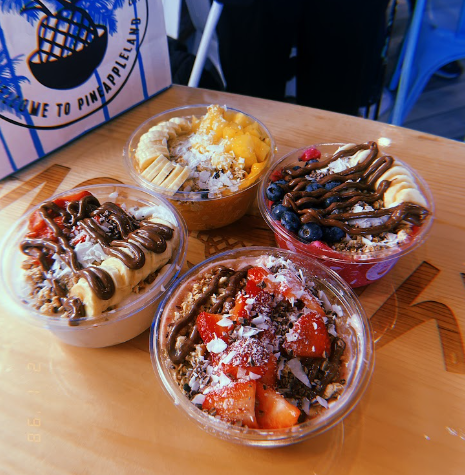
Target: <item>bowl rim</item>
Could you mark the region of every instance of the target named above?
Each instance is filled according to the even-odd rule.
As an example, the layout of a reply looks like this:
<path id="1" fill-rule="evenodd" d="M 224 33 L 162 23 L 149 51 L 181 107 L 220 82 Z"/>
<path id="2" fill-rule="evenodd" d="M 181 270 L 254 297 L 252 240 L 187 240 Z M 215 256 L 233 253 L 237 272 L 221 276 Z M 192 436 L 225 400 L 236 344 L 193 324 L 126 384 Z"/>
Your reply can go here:
<path id="1" fill-rule="evenodd" d="M 288 231 L 277 221 L 272 218 L 265 194 L 272 173 L 286 160 L 295 155 L 301 155 L 306 149 L 326 146 L 341 147 L 349 143 L 329 142 L 312 144 L 290 151 L 272 164 L 261 182 L 257 200 L 260 212 L 270 229 L 283 240 L 298 243 L 300 252 L 304 252 L 308 255 L 332 263 L 349 264 L 373 264 L 397 259 L 411 252 L 425 242 L 429 234 L 435 218 L 435 205 L 432 193 L 426 181 L 408 164 L 394 156 L 395 160 L 409 171 L 415 179 L 429 206 L 430 213 L 416 235 L 405 245 L 400 245 L 382 250 L 375 250 L 360 254 L 356 254 L 349 251 L 339 251 L 312 246 L 312 243 L 306 243 L 299 239 L 297 235 Z"/>
<path id="2" fill-rule="evenodd" d="M 5 265 L 0 265 L 0 286 L 5 290 L 9 300 L 20 312 L 21 316 L 30 323 L 52 329 L 57 329 L 73 331 L 84 331 L 91 327 L 100 327 L 128 319 L 135 314 L 151 305 L 155 300 L 159 299 L 176 279 L 181 270 L 186 256 L 187 244 L 187 227 L 184 220 L 176 208 L 163 197 L 145 189 L 132 185 L 113 183 L 105 183 L 75 187 L 53 195 L 32 208 L 22 215 L 12 226 L 0 243 L 0 263 L 7 259 L 14 260 L 12 250 L 16 256 L 22 252 L 15 247 L 20 242 L 19 233 L 26 230 L 29 218 L 44 202 L 56 199 L 80 191 L 89 191 L 105 189 L 112 190 L 105 196 L 122 191 L 133 191 L 146 195 L 148 204 L 151 198 L 154 205 L 162 205 L 167 208 L 176 220 L 179 232 L 179 243 L 169 268 L 161 275 L 154 288 L 147 292 L 144 292 L 127 304 L 95 317 L 83 320 L 77 326 L 70 326 L 67 319 L 60 316 L 49 316 L 41 313 L 19 297 L 14 291 L 15 287 L 9 280 L 9 274 Z M 144 198 L 135 198 L 140 201 Z M 24 231 L 20 234 L 24 237 Z"/>
<path id="3" fill-rule="evenodd" d="M 123 162 L 131 177 L 140 186 L 145 189 L 146 188 L 156 193 L 162 194 L 172 200 L 187 201 L 213 201 L 240 194 L 259 184 L 264 177 L 266 172 L 270 167 L 275 155 L 276 145 L 274 138 L 266 125 L 254 116 L 242 110 L 225 105 L 219 106 L 231 110 L 242 113 L 258 123 L 270 140 L 270 151 L 264 168 L 260 173 L 255 181 L 245 188 L 224 195 L 204 198 L 205 191 L 188 192 L 182 191 L 177 191 L 173 194 L 167 193 L 166 189 L 153 184 L 144 178 L 135 169 L 132 156 L 134 147 L 131 147 L 132 142 L 142 131 L 150 125 L 156 125 L 152 122 L 161 117 L 181 111 L 189 111 L 190 109 L 199 108 L 208 109 L 212 104 L 191 104 L 169 109 L 154 115 L 147 119 L 134 130 L 125 144 L 123 150 Z"/>
<path id="4" fill-rule="evenodd" d="M 178 408 L 186 413 L 204 429 L 221 438 L 242 444 L 273 447 L 292 444 L 320 434 L 332 428 L 351 413 L 365 392 L 370 382 L 374 367 L 375 354 L 371 324 L 356 294 L 335 272 L 314 258 L 304 257 L 292 251 L 272 247 L 252 246 L 230 250 L 215 255 L 193 267 L 174 282 L 171 288 L 171 292 L 164 297 L 157 310 L 151 325 L 149 347 L 153 369 L 165 392 Z M 191 402 L 181 391 L 169 373 L 160 344 L 160 336 L 163 313 L 167 305 L 180 287 L 188 282 L 192 276 L 203 271 L 216 261 L 222 261 L 244 253 L 249 257 L 267 255 L 281 255 L 307 262 L 326 273 L 340 286 L 336 291 L 331 287 L 339 302 L 346 299 L 352 310 L 356 309 L 360 323 L 357 327 L 357 346 L 357 356 L 352 372 L 356 370 L 356 374 L 350 374 L 351 390 L 348 394 L 344 391 L 341 397 L 343 402 L 334 407 L 330 415 L 326 417 L 313 419 L 290 428 L 282 429 L 252 429 L 245 427 L 237 427 L 208 415 Z M 352 319 L 355 313 L 347 318 Z"/>

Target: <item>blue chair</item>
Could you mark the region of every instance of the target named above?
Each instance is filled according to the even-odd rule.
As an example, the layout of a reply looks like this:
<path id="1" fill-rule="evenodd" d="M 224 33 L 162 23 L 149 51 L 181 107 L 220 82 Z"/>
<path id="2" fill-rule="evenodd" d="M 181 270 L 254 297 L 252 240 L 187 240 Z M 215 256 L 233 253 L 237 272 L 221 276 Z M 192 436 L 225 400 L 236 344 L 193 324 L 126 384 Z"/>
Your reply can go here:
<path id="1" fill-rule="evenodd" d="M 427 4 L 427 0 L 417 0 L 410 24 L 396 70 L 389 88 L 394 91 L 398 87 L 390 123 L 397 125 L 401 125 L 431 77 L 439 68 L 451 62 L 465 57 L 465 0 L 448 0 L 446 9 L 435 9 L 434 2 Z M 450 17 L 446 21 L 443 17 L 443 12 Z"/>

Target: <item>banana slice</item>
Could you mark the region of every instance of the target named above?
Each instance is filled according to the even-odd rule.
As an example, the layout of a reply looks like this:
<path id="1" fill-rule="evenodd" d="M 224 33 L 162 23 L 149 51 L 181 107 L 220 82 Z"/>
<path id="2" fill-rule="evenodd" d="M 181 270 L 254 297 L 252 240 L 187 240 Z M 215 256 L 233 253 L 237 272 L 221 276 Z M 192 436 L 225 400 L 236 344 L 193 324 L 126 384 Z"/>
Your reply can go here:
<path id="1" fill-rule="evenodd" d="M 169 162 L 165 164 L 165 165 L 160 171 L 156 177 L 152 180 L 152 183 L 160 186 L 168 175 L 174 170 L 175 166 L 172 162 Z"/>
<path id="2" fill-rule="evenodd" d="M 175 193 L 185 181 L 189 178 L 190 174 L 190 170 L 188 168 L 184 168 L 180 174 L 178 176 L 171 184 L 169 188 L 173 194 L 174 193 Z"/>
<path id="3" fill-rule="evenodd" d="M 384 194 L 384 203 L 386 207 L 390 208 L 407 201 L 427 208 L 427 204 L 426 200 L 420 191 L 412 174 L 403 166 L 395 162 L 394 162 L 393 166 L 386 171 L 376 182 L 377 187 L 381 181 L 386 180 L 391 182 L 389 187 Z"/>
<path id="4" fill-rule="evenodd" d="M 187 133 L 192 131 L 192 123 L 189 119 L 176 117 L 170 119 L 169 122 L 174 125 L 177 129 L 177 134 L 183 133 Z"/>
<path id="5" fill-rule="evenodd" d="M 425 208 L 428 208 L 426 200 L 421 193 L 417 188 L 404 188 L 394 194 L 392 198 L 392 202 L 388 204 L 385 202 L 386 207 L 393 207 L 401 203 L 406 202 L 410 202 L 421 206 Z"/>
<path id="6" fill-rule="evenodd" d="M 161 155 L 142 173 L 142 176 L 148 180 L 149 181 L 151 181 L 155 179 L 159 173 L 169 161 L 165 156 Z"/>
<path id="7" fill-rule="evenodd" d="M 83 303 L 88 317 L 97 316 L 109 308 L 118 305 L 132 294 L 132 289 L 152 273 L 163 268 L 168 263 L 179 243 L 179 232 L 173 224 L 163 219 L 157 218 L 152 218 L 148 220 L 157 223 L 165 224 L 173 228 L 173 237 L 168 241 L 166 241 L 167 246 L 164 252 L 159 254 L 149 251 L 142 247 L 146 259 L 144 266 L 140 269 L 133 270 L 124 265 L 118 258 L 112 257 L 107 258 L 102 262 L 100 267 L 109 273 L 115 284 L 116 290 L 115 294 L 108 300 L 102 300 L 93 292 L 86 279 L 82 278 L 70 289 L 70 296 L 79 298 Z"/>
<path id="8" fill-rule="evenodd" d="M 369 150 L 360 150 L 350 157 L 349 161 L 349 165 L 352 167 L 365 160 L 371 152 L 371 150 L 367 149 Z"/>
<path id="9" fill-rule="evenodd" d="M 385 205 L 390 208 L 390 204 L 396 202 L 396 196 L 400 191 L 404 189 L 408 189 L 412 188 L 412 184 L 410 182 L 406 181 L 399 181 L 398 179 L 397 183 L 393 184 L 391 183 L 390 187 L 385 192 L 383 197 Z"/>
<path id="10" fill-rule="evenodd" d="M 137 162 L 138 160 L 139 171 L 142 172 L 152 164 L 158 157 L 163 156 L 168 157 L 169 155 L 165 140 L 165 144 L 152 144 L 154 143 L 146 144 L 140 144 L 137 152 L 136 156 Z"/>
<path id="11" fill-rule="evenodd" d="M 413 183 L 415 182 L 413 175 L 404 167 L 395 163 L 386 172 L 375 182 L 377 187 L 381 181 L 386 180 L 393 181 L 397 177 L 403 176 L 408 177 L 410 182 Z"/>
<path id="12" fill-rule="evenodd" d="M 190 173 L 189 174 L 189 169 L 185 168 L 180 165 L 176 165 L 174 169 L 166 179 L 162 182 L 161 186 L 167 189 L 171 191 L 169 192 L 175 193 L 188 177 Z"/>

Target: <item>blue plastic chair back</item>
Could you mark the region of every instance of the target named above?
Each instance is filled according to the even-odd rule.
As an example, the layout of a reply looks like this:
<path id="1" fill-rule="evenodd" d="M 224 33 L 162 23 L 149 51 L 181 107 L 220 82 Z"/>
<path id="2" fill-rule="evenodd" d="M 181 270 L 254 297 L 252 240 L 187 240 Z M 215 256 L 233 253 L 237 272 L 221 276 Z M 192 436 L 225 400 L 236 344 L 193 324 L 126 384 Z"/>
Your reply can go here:
<path id="1" fill-rule="evenodd" d="M 391 118 L 390 123 L 397 125 L 401 125 L 433 74 L 443 66 L 451 62 L 465 57 L 465 0 L 447 0 L 447 7 L 439 9 L 434 3 L 425 0 L 417 0 L 402 52 L 397 66 L 397 70 L 391 82 L 390 88 L 395 89 L 398 81 L 398 88 Z"/>

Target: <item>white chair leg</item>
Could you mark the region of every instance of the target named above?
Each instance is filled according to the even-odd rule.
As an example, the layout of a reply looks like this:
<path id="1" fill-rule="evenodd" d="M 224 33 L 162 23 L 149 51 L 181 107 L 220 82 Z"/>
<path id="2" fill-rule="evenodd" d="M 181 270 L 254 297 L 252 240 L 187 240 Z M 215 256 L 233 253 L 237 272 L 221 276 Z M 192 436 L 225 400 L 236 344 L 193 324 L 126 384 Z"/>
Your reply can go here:
<path id="1" fill-rule="evenodd" d="M 203 33 L 196 56 L 193 68 L 189 79 L 188 86 L 191 87 L 197 87 L 204 67 L 208 52 L 209 45 L 213 34 L 214 33 L 222 11 L 223 5 L 214 0 L 210 9 Z"/>

